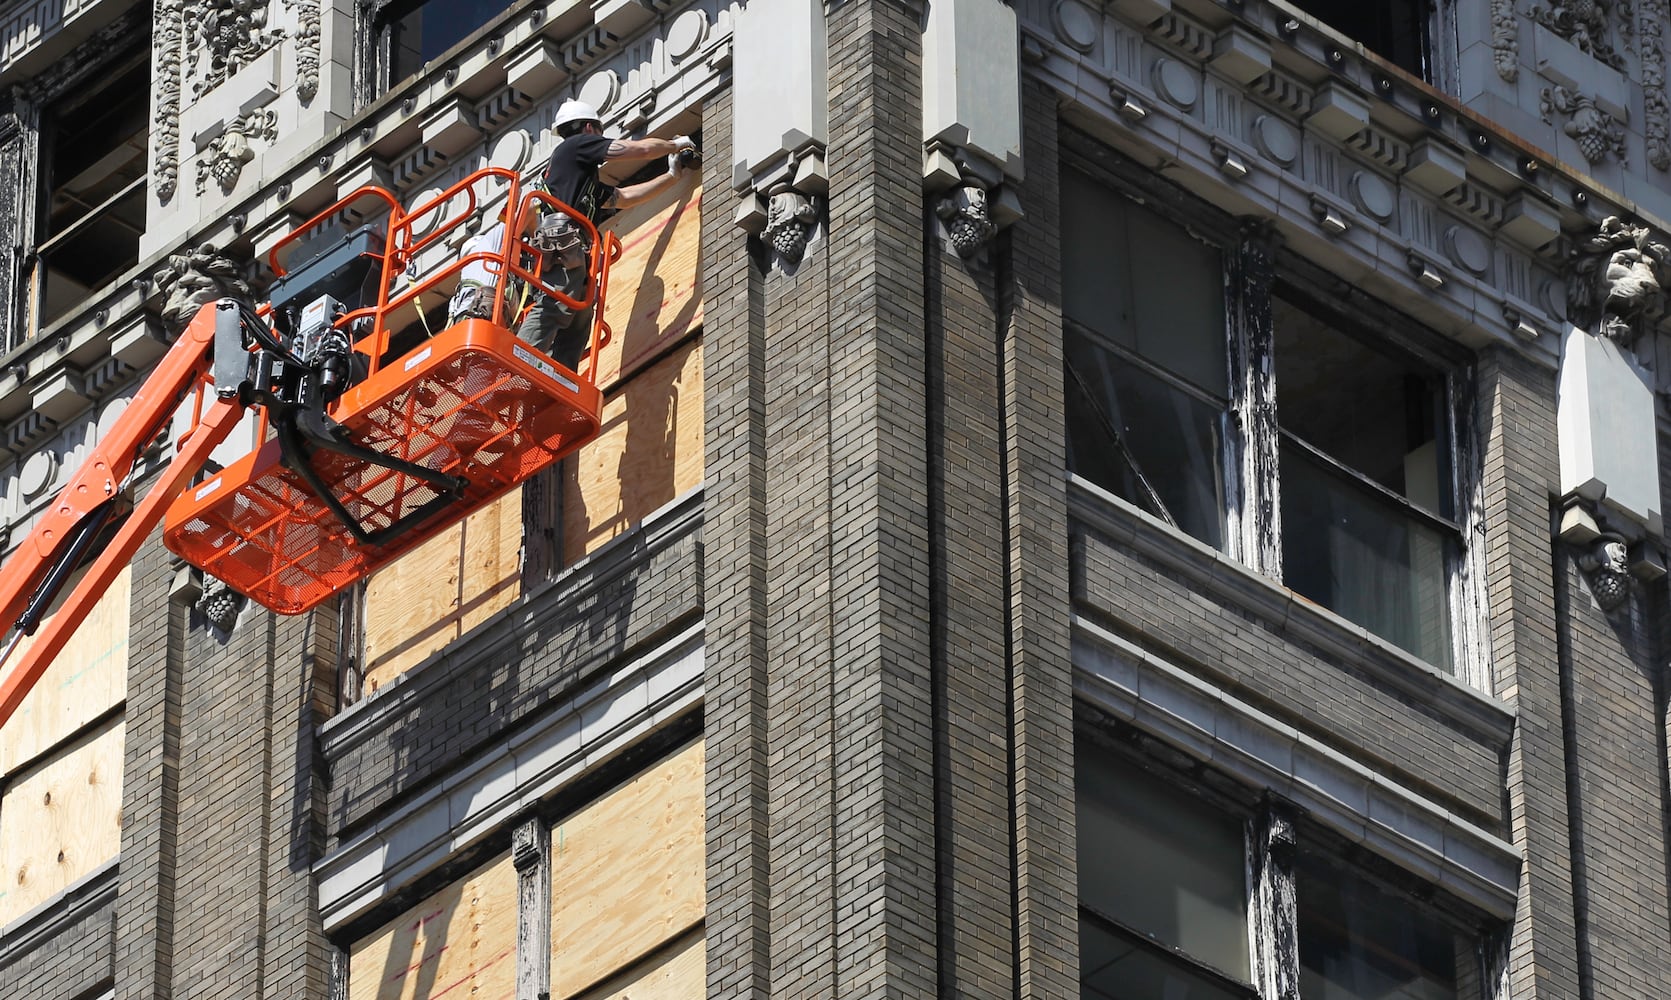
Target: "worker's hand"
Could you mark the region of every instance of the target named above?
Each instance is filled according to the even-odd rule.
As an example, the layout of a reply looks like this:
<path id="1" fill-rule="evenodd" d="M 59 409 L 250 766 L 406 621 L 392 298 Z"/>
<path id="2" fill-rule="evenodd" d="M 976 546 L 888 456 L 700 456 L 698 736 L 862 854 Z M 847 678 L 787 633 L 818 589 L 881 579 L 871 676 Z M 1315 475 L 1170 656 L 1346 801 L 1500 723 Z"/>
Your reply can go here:
<path id="1" fill-rule="evenodd" d="M 695 142 L 687 135 L 676 135 L 672 141 L 676 148 L 676 153 L 682 151 L 695 149 Z"/>

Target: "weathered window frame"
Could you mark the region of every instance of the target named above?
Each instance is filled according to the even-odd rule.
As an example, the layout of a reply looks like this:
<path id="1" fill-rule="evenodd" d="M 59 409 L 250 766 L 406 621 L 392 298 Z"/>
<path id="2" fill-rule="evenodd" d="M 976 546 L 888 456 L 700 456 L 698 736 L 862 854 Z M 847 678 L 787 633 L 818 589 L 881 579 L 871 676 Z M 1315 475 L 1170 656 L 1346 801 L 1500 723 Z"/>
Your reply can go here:
<path id="1" fill-rule="evenodd" d="M 1081 928 L 1088 922 L 1103 932 L 1125 942 L 1157 963 L 1239 1000 L 1258 1000 L 1260 971 L 1258 914 L 1260 909 L 1257 881 L 1249 877 L 1248 861 L 1258 834 L 1258 799 L 1209 772 L 1191 774 L 1163 764 L 1116 735 L 1082 722 L 1075 727 L 1075 775 L 1084 775 L 1083 758 L 1088 753 L 1122 771 L 1146 773 L 1160 785 L 1170 799 L 1202 802 L 1240 827 L 1241 855 L 1220 859 L 1242 865 L 1244 880 L 1242 897 L 1248 934 L 1243 944 L 1251 978 L 1248 982 L 1175 944 L 1160 940 L 1144 928 L 1134 927 L 1081 896 L 1076 901 Z M 1076 810 L 1082 788 L 1076 784 Z M 1082 952 L 1079 975 L 1085 975 Z M 1210 788 L 1202 779 L 1219 784 Z M 1079 885 L 1081 892 L 1085 884 L 1082 876 Z M 1083 851 L 1079 865 L 1085 865 Z"/>
<path id="2" fill-rule="evenodd" d="M 147 7 L 135 7 L 92 36 L 65 57 L 8 92 L 8 103 L 0 103 L 0 354 L 14 350 L 42 331 L 38 298 L 41 234 L 45 229 L 50 191 L 45 175 L 50 152 L 51 108 L 66 96 L 86 90 L 109 73 L 112 63 L 152 62 L 150 13 Z"/>
<path id="3" fill-rule="evenodd" d="M 394 78 L 393 21 L 408 14 L 416 12 L 428 3 L 441 3 L 445 0 L 358 0 L 355 9 L 355 70 L 354 105 L 357 110 L 369 106 L 377 97 L 403 82 L 404 78 Z M 497 19 L 497 15 L 461 36 L 448 46 L 449 51 Z"/>
<path id="4" fill-rule="evenodd" d="M 1497 1000 L 1508 927 L 1435 889 L 1432 884 L 1307 819 L 1301 810 L 1268 790 L 1252 790 L 1206 765 L 1186 766 L 1184 758 L 1131 727 L 1092 710 L 1076 720 L 1075 759 L 1088 752 L 1106 756 L 1119 767 L 1149 772 L 1184 797 L 1199 799 L 1212 808 L 1243 819 L 1249 960 L 1253 982 L 1248 984 L 1161 942 L 1143 941 L 1157 958 L 1230 994 L 1251 997 L 1298 997 L 1301 974 L 1299 923 L 1299 857 L 1302 853 L 1319 859 L 1402 900 L 1425 917 L 1472 942 L 1478 966 L 1475 979 L 1458 984 L 1459 1000 Z M 1080 920 L 1113 927 L 1135 941 L 1144 935 L 1080 900 L 1077 907 Z"/>
<path id="5" fill-rule="evenodd" d="M 1399 505 L 1416 511 L 1422 524 L 1455 539 L 1445 558 L 1445 600 L 1450 619 L 1450 660 L 1431 665 L 1488 692 L 1491 686 L 1482 612 L 1483 550 L 1474 540 L 1483 516 L 1477 505 L 1477 464 L 1474 431 L 1472 355 L 1300 255 L 1284 249 L 1267 223 L 1235 218 L 1160 178 L 1083 133 L 1068 128 L 1063 134 L 1062 171 L 1076 170 L 1219 248 L 1224 266 L 1229 395 L 1224 434 L 1225 553 L 1280 584 L 1283 579 L 1280 455 L 1285 437 L 1277 409 L 1271 301 L 1278 285 L 1326 309 L 1330 315 L 1365 330 L 1435 373 L 1444 385 L 1443 425 L 1437 431 L 1442 452 L 1440 488 L 1449 505 L 1449 517 L 1423 510 L 1398 497 Z M 1321 457 L 1341 474 L 1363 482 L 1362 474 L 1327 456 Z M 1064 333 L 1087 334 L 1085 327 L 1064 316 Z M 1376 483 L 1377 497 L 1394 496 Z"/>

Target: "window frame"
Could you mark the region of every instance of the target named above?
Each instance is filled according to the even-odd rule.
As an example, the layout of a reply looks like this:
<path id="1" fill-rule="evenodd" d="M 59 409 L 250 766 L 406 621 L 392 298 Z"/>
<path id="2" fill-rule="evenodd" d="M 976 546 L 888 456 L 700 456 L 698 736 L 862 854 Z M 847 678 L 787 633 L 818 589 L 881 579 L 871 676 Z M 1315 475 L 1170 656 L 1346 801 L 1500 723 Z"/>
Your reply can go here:
<path id="1" fill-rule="evenodd" d="M 1076 700 L 1073 746 L 1076 773 L 1083 753 L 1098 753 L 1119 767 L 1142 771 L 1183 795 L 1240 818 L 1243 831 L 1246 917 L 1252 983 L 1248 983 L 1118 920 L 1076 895 L 1076 914 L 1081 923 L 1088 918 L 1187 974 L 1201 976 L 1219 988 L 1258 1000 L 1274 982 L 1298 983 L 1301 973 L 1299 921 L 1300 855 L 1310 856 L 1399 898 L 1424 917 L 1473 942 L 1477 980 L 1457 983 L 1458 1000 L 1492 1000 L 1493 963 L 1504 961 L 1510 924 L 1451 897 L 1439 885 L 1382 857 L 1332 831 L 1271 790 L 1250 788 L 1206 763 L 1185 764 L 1188 759 L 1153 736 Z M 1282 952 L 1291 948 L 1292 968 L 1269 968 L 1267 962 L 1286 967 Z M 1275 881 L 1268 895 L 1260 890 L 1264 878 Z M 1079 808 L 1077 783 L 1074 810 Z"/>
<path id="2" fill-rule="evenodd" d="M 1077 904 L 1078 917 L 1082 924 L 1088 919 L 1110 935 L 1128 941 L 1142 951 L 1187 974 L 1209 980 L 1212 985 L 1228 993 L 1250 1000 L 1260 1000 L 1257 985 L 1244 982 L 1183 950 L 1168 945 L 1081 900 Z"/>
<path id="3" fill-rule="evenodd" d="M 151 121 L 147 110 L 142 131 L 107 147 L 113 151 L 142 134 L 145 140 L 138 156 L 139 175 L 86 211 L 60 231 L 50 233 L 53 200 L 68 179 L 50 177 L 52 164 L 60 146 L 60 117 L 100 100 L 128 74 L 141 69 L 149 79 L 153 55 L 148 34 L 145 41 L 116 49 L 100 72 L 104 86 L 88 91 L 89 78 L 83 78 L 79 87 L 68 88 L 43 101 L 40 116 L 40 137 L 38 147 L 39 180 L 37 184 L 30 271 L 27 290 L 31 337 L 73 312 L 73 307 L 50 317 L 45 314 L 50 283 L 48 260 L 51 253 L 107 223 L 129 231 L 137 238 L 144 238 L 144 225 L 138 229 L 115 215 L 114 209 L 141 192 L 141 205 L 151 182 L 149 156 Z M 116 277 L 88 290 L 88 296 L 113 283 L 139 263 L 137 252 L 133 261 L 116 272 Z"/>
<path id="4" fill-rule="evenodd" d="M 1400 66 L 1391 57 L 1371 49 L 1365 40 L 1353 38 L 1320 17 L 1303 9 L 1296 0 L 1274 0 L 1274 6 L 1310 19 L 1342 38 L 1362 45 L 1381 61 L 1413 76 L 1448 94 L 1457 95 L 1459 83 L 1460 44 L 1457 28 L 1456 0 L 1414 0 L 1427 8 L 1420 19 L 1422 36 L 1420 40 L 1422 72 L 1412 74 L 1408 67 Z"/>
<path id="5" fill-rule="evenodd" d="M 1265 222 L 1234 217 L 1135 164 L 1087 134 L 1068 127 L 1063 133 L 1061 171 L 1075 170 L 1141 209 L 1164 217 L 1219 250 L 1224 276 L 1229 399 L 1223 410 L 1224 554 L 1282 586 L 1283 579 L 1280 455 L 1285 441 L 1292 441 L 1354 486 L 1413 515 L 1417 523 L 1455 540 L 1445 554 L 1445 605 L 1450 616 L 1449 661 L 1428 664 L 1488 693 L 1493 686 L 1485 652 L 1482 547 L 1473 540 L 1484 517 L 1477 504 L 1477 450 L 1471 444 L 1474 428 L 1474 356 L 1410 317 L 1281 244 Z M 1280 292 L 1287 301 L 1329 322 L 1344 336 L 1356 336 L 1431 371 L 1440 394 L 1435 441 L 1440 451 L 1441 512 L 1428 511 L 1329 455 L 1280 424 L 1271 301 Z M 1142 358 L 1063 311 L 1063 334 L 1085 338 L 1196 399 L 1219 406 L 1210 393 Z M 1390 647 L 1399 648 L 1391 639 L 1369 632 Z"/>
<path id="6" fill-rule="evenodd" d="M 87 306 L 74 307 L 48 319 L 44 318 L 42 251 L 66 242 L 139 189 L 148 190 L 152 180 L 148 155 L 152 123 L 148 111 L 145 117 L 146 152 L 140 176 L 60 232 L 47 236 L 53 190 L 48 178 L 59 104 L 97 99 L 82 95 L 113 74 L 126 73 L 144 65 L 148 77 L 154 69 L 152 25 L 145 9 L 135 7 L 82 43 L 67 57 L 10 92 L 10 104 L 0 104 L 0 173 L 16 195 L 0 219 L 0 264 L 6 265 L 0 279 L 0 355 L 15 351 Z M 133 272 L 141 258 L 137 257 L 86 297 L 89 304 Z"/>
<path id="7" fill-rule="evenodd" d="M 1247 981 L 1123 921 L 1079 898 L 1076 880 L 1076 909 L 1082 921 L 1087 913 L 1100 925 L 1141 945 L 1145 951 L 1188 974 L 1203 976 L 1220 988 L 1256 1000 L 1260 997 L 1256 919 L 1258 906 L 1252 876 L 1252 858 L 1258 842 L 1261 797 L 1205 765 L 1187 771 L 1171 762 L 1171 752 L 1164 759 L 1148 749 L 1155 741 L 1124 723 L 1102 717 L 1086 718 L 1081 714 L 1084 706 L 1076 703 L 1076 721 L 1072 729 L 1076 777 L 1082 750 L 1094 752 L 1120 768 L 1141 771 L 1178 796 L 1199 801 L 1236 819 L 1241 831 L 1241 866 L 1244 880 L 1242 895 L 1248 933 L 1246 944 L 1251 981 Z M 1079 809 L 1077 776 L 1073 812 Z"/>
<path id="8" fill-rule="evenodd" d="M 421 73 L 398 79 L 394 79 L 393 21 L 422 9 L 426 4 L 445 0 L 357 0 L 355 8 L 355 37 L 354 108 L 361 111 L 382 96 L 409 79 L 416 79 Z M 450 44 L 436 60 L 441 60 L 504 18 L 508 7 Z"/>

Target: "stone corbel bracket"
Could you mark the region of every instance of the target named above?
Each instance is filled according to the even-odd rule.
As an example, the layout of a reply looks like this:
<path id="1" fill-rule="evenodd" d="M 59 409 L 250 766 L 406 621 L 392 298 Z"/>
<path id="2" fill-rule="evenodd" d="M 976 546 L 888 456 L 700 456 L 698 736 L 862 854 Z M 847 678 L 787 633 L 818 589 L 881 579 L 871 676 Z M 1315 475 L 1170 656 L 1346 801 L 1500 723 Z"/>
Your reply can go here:
<path id="1" fill-rule="evenodd" d="M 733 85 L 734 119 L 732 182 L 740 198 L 734 222 L 763 241 L 778 268 L 790 271 L 799 264 L 818 235 L 829 184 L 826 156 L 828 137 L 828 55 L 824 6 L 814 0 L 781 0 L 768 4 L 751 4 L 738 13 L 733 28 Z"/>
<path id="2" fill-rule="evenodd" d="M 790 154 L 772 169 L 749 179 L 740 192 L 741 197 L 734 220 L 739 227 L 759 238 L 772 257 L 772 263 L 781 270 L 792 271 L 801 261 L 821 231 L 825 203 L 828 193 L 828 176 L 822 144 L 810 144 Z"/>
<path id="3" fill-rule="evenodd" d="M 923 97 L 924 181 L 943 240 L 964 259 L 977 259 L 995 232 L 1022 217 L 1021 206 L 1009 181 L 1022 179 L 1019 28 L 1015 10 L 1000 0 L 961 0 L 929 6 L 924 22 L 922 73 Z"/>
<path id="4" fill-rule="evenodd" d="M 1604 510 L 1580 496 L 1569 496 L 1561 516 L 1558 537 L 1573 550 L 1574 558 L 1600 608 L 1607 613 L 1613 613 L 1629 600 L 1633 579 L 1648 584 L 1666 576 L 1665 556 L 1659 542 L 1651 538 L 1635 537 L 1613 529 L 1615 525 Z"/>
<path id="5" fill-rule="evenodd" d="M 972 151 L 935 140 L 925 144 L 924 182 L 935 217 L 938 221 L 941 239 L 965 260 L 977 258 L 997 232 L 1019 220 L 1024 214 L 1019 200 L 1000 167 Z"/>

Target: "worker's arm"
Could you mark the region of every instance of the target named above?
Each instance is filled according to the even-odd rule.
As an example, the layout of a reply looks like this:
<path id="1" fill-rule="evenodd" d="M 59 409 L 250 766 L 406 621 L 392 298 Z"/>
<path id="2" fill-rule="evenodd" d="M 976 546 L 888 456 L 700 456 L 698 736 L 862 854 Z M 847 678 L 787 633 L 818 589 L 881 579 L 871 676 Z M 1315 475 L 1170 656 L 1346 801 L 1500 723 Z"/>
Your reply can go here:
<path id="1" fill-rule="evenodd" d="M 671 140 L 634 140 L 635 142 L 652 143 L 667 147 L 668 172 L 644 182 L 616 188 L 606 201 L 603 207 L 610 209 L 624 209 L 645 202 L 682 181 L 686 175 L 696 173 L 692 164 L 685 162 L 690 157 L 681 155 L 687 150 L 694 150 L 694 143 L 686 136 L 680 135 Z"/>
<path id="2" fill-rule="evenodd" d="M 682 182 L 686 176 L 695 174 L 695 170 L 676 168 L 645 182 L 617 188 L 605 207 L 613 209 L 625 209 L 644 202 Z"/>
<path id="3" fill-rule="evenodd" d="M 612 139 L 605 153 L 607 161 L 625 160 L 644 160 L 667 156 L 680 150 L 693 147 L 692 139 L 683 135 L 668 139 L 656 138 L 652 137 L 639 139 Z"/>

